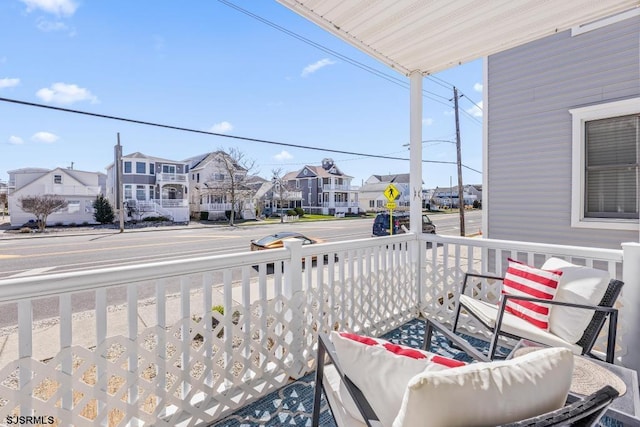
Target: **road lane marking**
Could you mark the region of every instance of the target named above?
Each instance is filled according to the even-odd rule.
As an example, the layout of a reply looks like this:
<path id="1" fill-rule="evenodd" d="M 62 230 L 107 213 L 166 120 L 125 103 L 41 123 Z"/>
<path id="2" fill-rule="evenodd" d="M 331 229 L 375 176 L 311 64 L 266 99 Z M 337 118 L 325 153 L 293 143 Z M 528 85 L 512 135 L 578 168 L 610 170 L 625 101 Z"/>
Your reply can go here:
<path id="1" fill-rule="evenodd" d="M 163 242 L 149 244 L 137 245 L 130 245 L 104 248 L 84 249 L 71 251 L 49 252 L 51 253 L 32 254 L 22 255 L 21 258 L 27 258 L 46 257 L 64 255 L 76 254 L 80 253 L 97 252 L 114 251 L 122 249 L 130 249 L 137 248 L 150 247 L 167 246 L 168 242 Z M 234 237 L 232 236 L 227 237 L 228 240 Z"/>
<path id="2" fill-rule="evenodd" d="M 0 259 L 9 259 L 18 258 L 22 256 L 20 255 L 8 255 L 0 254 Z"/>
<path id="3" fill-rule="evenodd" d="M 52 267 L 45 267 L 27 270 L 23 272 L 9 276 L 9 278 L 13 278 L 31 276 L 41 274 L 54 269 L 57 268 L 54 266 Z"/>

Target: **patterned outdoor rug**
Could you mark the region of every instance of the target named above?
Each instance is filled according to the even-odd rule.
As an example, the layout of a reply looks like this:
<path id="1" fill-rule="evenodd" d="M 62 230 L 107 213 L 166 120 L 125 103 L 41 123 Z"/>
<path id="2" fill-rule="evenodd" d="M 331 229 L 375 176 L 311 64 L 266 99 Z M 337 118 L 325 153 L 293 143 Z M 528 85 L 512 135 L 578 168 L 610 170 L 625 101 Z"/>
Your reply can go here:
<path id="1" fill-rule="evenodd" d="M 292 383 L 239 410 L 226 418 L 212 425 L 211 427 L 243 427 L 266 426 L 311 426 L 311 417 L 313 402 L 315 373 L 311 373 Z M 422 347 L 425 329 L 424 321 L 415 319 L 386 334 L 381 337 L 395 343 L 418 348 Z M 447 340 L 435 331 L 432 338 L 431 351 L 437 351 L 440 355 L 468 362 L 472 360 L 467 354 L 462 351 L 450 346 Z M 323 394 L 320 419 L 320 426 L 337 427 Z M 489 343 L 469 336 L 464 336 L 473 346 L 486 353 L 488 349 Z M 622 427 L 623 424 L 604 416 L 600 426 L 609 427 Z M 508 349 L 500 348 L 497 352 L 504 357 L 508 353 Z"/>

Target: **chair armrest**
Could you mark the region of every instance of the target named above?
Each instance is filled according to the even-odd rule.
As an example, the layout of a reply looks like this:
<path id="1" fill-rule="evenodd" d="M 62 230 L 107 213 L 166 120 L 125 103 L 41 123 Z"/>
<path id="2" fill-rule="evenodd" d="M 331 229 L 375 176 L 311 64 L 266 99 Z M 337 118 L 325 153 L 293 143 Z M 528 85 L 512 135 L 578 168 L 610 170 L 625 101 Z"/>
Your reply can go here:
<path id="1" fill-rule="evenodd" d="M 426 317 L 426 326 L 424 342 L 424 349 L 429 352 L 431 337 L 433 329 L 444 335 L 447 339 L 451 341 L 458 347 L 470 356 L 476 360 L 486 362 L 491 361 L 488 357 L 469 344 L 468 342 L 451 331 L 443 325 L 435 320 Z"/>
<path id="2" fill-rule="evenodd" d="M 475 273 L 465 273 L 465 278 L 464 276 L 463 284 L 461 289 L 460 294 L 464 294 L 467 284 L 467 280 L 469 277 L 473 277 L 487 279 L 504 280 L 504 277 L 492 275 L 483 274 Z"/>
<path id="3" fill-rule="evenodd" d="M 325 355 L 329 358 L 351 396 L 367 426 L 372 427 L 382 427 L 377 415 L 359 388 L 346 376 L 339 363 L 334 345 L 327 334 L 323 333 L 318 333 L 318 350 L 316 378 L 316 398 L 314 402 L 313 426 L 317 426 L 316 421 L 319 417 L 320 398 L 318 393 L 319 387 L 324 388 L 323 374 L 325 363 Z M 316 409 L 319 414 L 316 415 Z"/>
<path id="4" fill-rule="evenodd" d="M 615 308 L 611 307 L 605 307 L 597 305 L 585 304 L 579 304 L 566 302 L 562 301 L 541 299 L 533 297 L 521 296 L 507 294 L 503 294 L 503 304 L 501 304 L 501 310 L 503 310 L 502 306 L 505 304 L 508 299 L 512 299 L 522 301 L 528 301 L 541 303 L 545 304 L 563 306 L 577 308 L 586 309 L 608 313 L 611 313 L 619 311 Z"/>
<path id="5" fill-rule="evenodd" d="M 599 425 L 598 422 L 608 407 L 619 394 L 613 387 L 607 385 L 590 395 L 581 398 L 572 403 L 554 411 L 543 414 L 539 416 L 507 424 L 500 427 L 521 427 L 535 425 L 536 427 L 547 426 L 564 426 L 568 425 L 581 426 L 588 426 Z"/>

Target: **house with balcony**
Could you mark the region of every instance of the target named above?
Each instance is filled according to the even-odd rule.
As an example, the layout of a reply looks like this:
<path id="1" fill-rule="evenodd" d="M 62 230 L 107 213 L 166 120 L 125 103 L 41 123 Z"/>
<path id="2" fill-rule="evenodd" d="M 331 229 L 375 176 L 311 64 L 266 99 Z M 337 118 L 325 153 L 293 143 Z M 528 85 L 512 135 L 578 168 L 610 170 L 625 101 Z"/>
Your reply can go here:
<path id="1" fill-rule="evenodd" d="M 19 226 L 33 219 L 33 215 L 22 210 L 20 203 L 21 198 L 30 196 L 55 195 L 65 199 L 68 203 L 67 207 L 49 215 L 47 219 L 47 225 L 68 225 L 95 224 L 93 204 L 97 196 L 105 192 L 106 174 L 98 172 L 89 172 L 66 168 L 47 169 L 41 168 L 23 168 L 9 171 L 9 183 L 7 188 L 8 203 L 11 226 Z"/>
<path id="2" fill-rule="evenodd" d="M 263 215 L 268 216 L 277 213 L 286 213 L 286 211 L 302 206 L 302 191 L 292 189 L 290 183 L 280 178 L 275 177 L 269 180 L 259 177 L 251 177 L 249 184 L 254 188 L 254 203 L 258 208 L 258 215 Z"/>
<path id="3" fill-rule="evenodd" d="M 181 223 L 189 221 L 188 199 L 188 163 L 149 156 L 139 152 L 135 152 L 122 157 L 122 195 L 127 220 L 141 220 L 147 217 L 165 217 L 172 221 Z M 107 166 L 107 197 L 111 204 L 117 208 L 116 187 L 117 178 L 116 169 L 113 163 Z"/>
<path id="4" fill-rule="evenodd" d="M 459 201 L 459 188 L 455 186 L 453 187 L 436 187 L 433 192 L 430 199 L 435 206 L 439 206 L 447 208 L 458 208 L 460 204 Z M 481 203 L 482 194 L 477 185 L 465 185 L 463 188 L 463 197 L 464 205 L 472 205 L 476 202 Z"/>
<path id="5" fill-rule="evenodd" d="M 386 205 L 388 201 L 383 193 L 389 184 L 393 184 L 401 193 L 395 202 L 398 210 L 408 210 L 410 205 L 410 199 L 409 182 L 410 174 L 405 173 L 403 174 L 373 175 L 367 179 L 359 189 L 358 195 L 359 207 L 361 211 L 376 212 L 387 210 Z"/>
<path id="6" fill-rule="evenodd" d="M 639 189 L 638 185 L 640 138 L 640 11 L 636 8 L 631 10 L 570 28 L 487 57 L 484 108 L 487 136 L 484 149 L 489 161 L 484 169 L 484 187 L 487 199 L 483 233 L 491 238 L 614 248 L 618 248 L 622 242 L 637 241 L 639 233 Z"/>
<path id="7" fill-rule="evenodd" d="M 326 215 L 353 213 L 359 213 L 358 196 L 358 189 L 351 186 L 352 177 L 343 173 L 331 158 L 324 158 L 320 166 L 306 165 L 297 171 L 287 173 L 282 179 L 287 183 L 287 188 L 293 191 L 300 191 L 302 196 L 301 206 L 305 212 Z"/>
<path id="8" fill-rule="evenodd" d="M 309 424 L 311 406 L 300 391 L 311 383 L 317 362 L 317 333 L 340 330 L 376 337 L 428 317 L 449 325 L 453 324 L 457 298 L 465 272 L 502 274 L 510 257 L 539 267 L 554 256 L 601 271 L 626 283 L 619 298 L 615 365 L 640 370 L 640 247 L 638 231 L 616 236 L 630 239 L 617 246 L 599 232 L 585 245 L 527 240 L 464 237 L 421 234 L 423 77 L 463 62 L 494 55 L 565 32 L 637 6 L 637 1 L 618 0 L 605 2 L 570 0 L 550 3 L 533 0 L 500 3 L 479 2 L 472 8 L 460 2 L 425 2 L 314 0 L 279 0 L 285 6 L 409 78 L 411 225 L 408 234 L 308 245 L 289 240 L 282 249 L 179 259 L 62 273 L 0 279 L 0 305 L 18 313 L 0 365 L 0 419 L 19 411 L 26 414 L 52 414 L 60 425 L 150 425 Z M 524 129 L 516 129 L 509 144 L 485 145 L 485 165 L 521 156 L 522 146 L 513 142 Z M 32 316 L 44 297 L 54 300 L 59 312 L 47 321 L 45 333 Z M 501 177 L 513 193 L 545 184 L 545 179 L 520 181 L 518 169 Z M 479 296 L 500 295 L 498 285 L 484 281 L 472 289 Z M 72 303 L 78 296 L 96 302 L 88 312 L 74 313 Z M 540 122 L 553 127 L 558 117 L 552 114 L 526 112 L 522 120 L 548 116 Z M 514 220 L 514 226 L 539 230 L 544 214 L 532 221 Z M 604 77 L 615 70 L 615 62 L 595 57 Z M 127 300 L 118 305 L 108 302 L 107 295 L 124 288 Z M 493 188 L 484 182 L 485 208 L 491 204 Z M 553 146 L 534 155 L 553 162 Z M 466 317 L 465 332 L 483 337 Z M 638 386 L 636 381 L 624 393 L 634 401 Z M 275 396 L 270 405 L 251 406 L 261 398 Z M 306 175 L 316 173 L 316 188 L 325 188 L 317 180 L 323 171 L 309 168 Z M 552 179 L 542 195 L 553 192 L 560 181 Z M 151 304 L 141 290 L 141 282 L 155 296 Z M 482 214 L 504 220 L 496 210 L 486 208 Z M 509 94 L 493 98 L 492 113 Z M 587 134 L 598 141 L 600 121 Z M 606 87 L 607 92 L 625 88 L 624 82 Z M 629 425 L 638 425 L 638 414 L 629 413 Z M 547 94 L 545 102 L 554 106 L 555 94 Z M 608 191 L 626 188 L 622 179 Z M 311 266 L 313 260 L 327 259 L 326 265 Z M 602 348 L 606 337 L 599 337 L 596 348 Z M 580 85 L 580 81 L 570 80 L 562 86 Z M 567 169 L 566 157 L 556 169 Z M 624 103 L 615 106 L 625 116 Z M 591 121 L 580 113 L 579 123 Z M 536 97 L 533 90 L 526 92 L 533 101 Z M 484 220 L 504 231 L 490 218 Z M 210 310 L 215 303 L 224 309 Z M 538 122 L 534 127 L 545 136 Z M 454 403 L 464 407 L 464 398 Z"/>
<path id="9" fill-rule="evenodd" d="M 189 198 L 189 207 L 192 217 L 197 218 L 216 219 L 225 218 L 226 212 L 233 210 L 244 219 L 255 219 L 255 207 L 253 199 L 255 189 L 251 182 L 249 171 L 241 165 L 228 153 L 221 150 L 206 153 L 184 160 L 189 166 L 189 187 L 191 196 Z M 235 197 L 235 206 L 232 205 Z"/>

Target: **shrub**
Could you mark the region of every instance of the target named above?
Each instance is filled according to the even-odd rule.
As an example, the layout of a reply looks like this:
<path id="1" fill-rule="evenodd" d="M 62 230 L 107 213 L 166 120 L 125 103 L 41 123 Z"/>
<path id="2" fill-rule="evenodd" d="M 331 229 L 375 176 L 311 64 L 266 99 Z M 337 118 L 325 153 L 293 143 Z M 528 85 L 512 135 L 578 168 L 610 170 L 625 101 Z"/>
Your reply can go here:
<path id="1" fill-rule="evenodd" d="M 98 195 L 95 200 L 93 204 L 95 210 L 94 214 L 94 218 L 98 223 L 103 224 L 113 223 L 115 219 L 115 214 L 111 205 L 109 201 L 102 195 Z"/>
<path id="2" fill-rule="evenodd" d="M 208 220 L 209 214 L 209 212 L 207 211 L 201 211 L 200 214 L 200 220 L 204 220 L 204 221 Z"/>
<path id="3" fill-rule="evenodd" d="M 303 208 L 299 207 L 294 208 L 294 209 L 296 213 L 299 217 L 303 217 L 304 216 L 304 212 Z"/>
<path id="4" fill-rule="evenodd" d="M 151 216 L 143 218 L 143 221 L 150 222 L 162 222 L 169 221 L 169 218 L 168 218 L 164 216 Z"/>
<path id="5" fill-rule="evenodd" d="M 297 214 L 296 210 L 290 209 L 288 211 L 287 209 L 286 215 L 289 216 L 296 216 Z"/>

